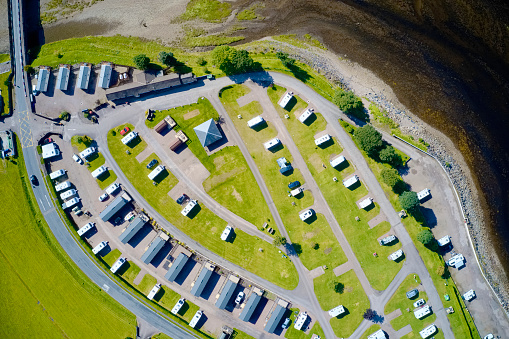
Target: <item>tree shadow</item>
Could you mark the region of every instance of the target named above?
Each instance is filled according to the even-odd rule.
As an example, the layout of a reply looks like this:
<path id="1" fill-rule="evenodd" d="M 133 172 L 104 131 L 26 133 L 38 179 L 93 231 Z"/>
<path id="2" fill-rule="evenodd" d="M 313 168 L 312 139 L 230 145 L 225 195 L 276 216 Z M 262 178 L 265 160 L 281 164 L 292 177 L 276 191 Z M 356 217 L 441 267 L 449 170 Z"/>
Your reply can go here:
<path id="1" fill-rule="evenodd" d="M 177 60 L 174 66 L 173 65 L 175 73 L 182 74 L 184 74 L 192 72 L 192 68 L 188 66 L 184 63 L 180 61 Z"/>
<path id="2" fill-rule="evenodd" d="M 292 243 L 292 245 L 294 252 L 297 255 L 295 256 L 300 256 L 302 253 L 302 246 L 298 243 Z"/>
<path id="3" fill-rule="evenodd" d="M 426 224 L 429 228 L 433 228 L 438 225 L 436 224 L 438 223 L 437 218 L 433 210 L 428 208 L 422 207 L 421 205 L 421 212 L 426 222 Z"/>
<path id="4" fill-rule="evenodd" d="M 302 69 L 296 65 L 295 64 L 293 65 L 288 65 L 288 67 L 287 67 L 294 76 L 298 79 L 305 83 L 310 79 L 310 76 L 308 72 Z"/>

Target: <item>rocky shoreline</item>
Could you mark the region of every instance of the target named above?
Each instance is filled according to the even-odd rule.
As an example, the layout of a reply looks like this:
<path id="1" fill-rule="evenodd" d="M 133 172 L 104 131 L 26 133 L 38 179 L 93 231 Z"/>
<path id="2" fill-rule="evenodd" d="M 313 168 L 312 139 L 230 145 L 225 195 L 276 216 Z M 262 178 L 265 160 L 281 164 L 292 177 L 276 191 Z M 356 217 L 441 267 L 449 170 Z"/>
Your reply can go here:
<path id="1" fill-rule="evenodd" d="M 428 153 L 437 159 L 445 170 L 458 194 L 461 207 L 466 219 L 466 224 L 482 271 L 498 298 L 505 311 L 509 313 L 509 294 L 504 273 L 495 267 L 498 260 L 488 250 L 488 242 L 483 213 L 479 200 L 474 197 L 477 190 L 472 180 L 461 167 L 466 165 L 462 159 L 456 159 L 462 155 L 450 150 L 439 138 L 433 129 L 418 119 L 398 102 L 394 95 L 387 96 L 385 88 L 381 92 L 377 86 L 368 86 L 354 82 L 352 76 L 344 74 L 338 69 L 336 60 L 332 60 L 331 53 L 334 58 L 338 58 L 330 52 L 325 52 L 311 49 L 305 49 L 277 41 L 265 40 L 267 47 L 276 51 L 282 51 L 288 53 L 293 58 L 308 65 L 327 78 L 331 83 L 340 84 L 346 89 L 353 90 L 358 96 L 365 97 L 380 108 L 385 110 L 390 118 L 399 125 L 402 132 L 417 139 L 422 138 L 429 144 Z M 342 62 L 352 63 L 343 60 Z"/>

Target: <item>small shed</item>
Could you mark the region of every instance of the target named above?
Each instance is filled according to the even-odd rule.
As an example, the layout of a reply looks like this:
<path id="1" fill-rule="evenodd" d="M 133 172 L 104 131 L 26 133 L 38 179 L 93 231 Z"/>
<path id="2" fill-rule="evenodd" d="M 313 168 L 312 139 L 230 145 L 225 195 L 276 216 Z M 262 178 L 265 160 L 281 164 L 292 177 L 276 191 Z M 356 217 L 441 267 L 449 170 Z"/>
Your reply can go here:
<path id="1" fill-rule="evenodd" d="M 242 311 L 239 317 L 242 321 L 249 322 L 256 308 L 260 302 L 262 298 L 261 296 L 255 293 L 252 293 Z"/>
<path id="2" fill-rule="evenodd" d="M 269 333 L 274 333 L 277 328 L 278 328 L 281 321 L 287 310 L 286 308 L 278 304 L 275 309 L 272 313 L 264 329 L 266 331 Z"/>
<path id="3" fill-rule="evenodd" d="M 191 290 L 191 294 L 192 294 L 197 297 L 201 296 L 201 295 L 212 275 L 213 271 L 215 267 L 209 264 L 205 264 L 200 273 Z"/>
<path id="4" fill-rule="evenodd" d="M 236 288 L 238 284 L 239 279 L 231 276 L 224 287 L 223 288 L 219 297 L 215 304 L 215 306 L 219 308 L 224 310 L 227 306 L 233 295 Z M 230 279 L 232 278 L 236 278 L 236 282 L 235 279 Z"/>

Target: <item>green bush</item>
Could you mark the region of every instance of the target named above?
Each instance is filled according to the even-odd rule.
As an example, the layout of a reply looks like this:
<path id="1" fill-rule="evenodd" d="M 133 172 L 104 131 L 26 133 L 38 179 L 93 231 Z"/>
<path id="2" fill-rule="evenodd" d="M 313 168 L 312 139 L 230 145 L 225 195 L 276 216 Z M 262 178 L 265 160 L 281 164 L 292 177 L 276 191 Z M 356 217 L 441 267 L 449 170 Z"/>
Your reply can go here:
<path id="1" fill-rule="evenodd" d="M 400 166 L 402 162 L 401 155 L 397 154 L 393 146 L 386 146 L 386 147 L 382 149 L 379 153 L 379 158 L 381 162 L 387 163 L 395 167 Z"/>
<path id="2" fill-rule="evenodd" d="M 158 58 L 161 63 L 168 67 L 174 66 L 176 64 L 177 60 L 174 56 L 173 53 L 169 52 L 162 51 L 158 54 Z"/>
<path id="3" fill-rule="evenodd" d="M 367 119 L 367 116 L 361 99 L 354 94 L 353 92 L 349 91 L 345 91 L 341 89 L 336 89 L 333 99 L 333 103 L 337 105 L 345 114 L 352 115 L 364 121 Z"/>
<path id="4" fill-rule="evenodd" d="M 438 245 L 435 238 L 433 234 L 430 230 L 426 228 L 421 231 L 417 234 L 417 240 L 420 242 L 429 249 L 435 251 L 438 249 Z"/>
<path id="5" fill-rule="evenodd" d="M 417 193 L 412 191 L 406 191 L 408 192 L 403 192 L 399 197 L 399 201 L 403 209 L 404 209 L 410 212 L 414 212 L 419 208 L 420 204 L 420 202 L 417 196 Z"/>
<path id="6" fill-rule="evenodd" d="M 354 138 L 356 139 L 362 149 L 372 158 L 378 155 L 379 150 L 382 148 L 383 144 L 382 137 L 381 133 L 376 130 L 375 128 L 370 125 L 366 125 L 356 129 L 354 134 Z"/>
<path id="7" fill-rule="evenodd" d="M 133 59 L 133 61 L 136 67 L 141 70 L 146 70 L 148 67 L 150 63 L 150 59 L 144 54 L 138 54 L 140 55 L 136 55 Z"/>
<path id="8" fill-rule="evenodd" d="M 295 61 L 295 59 L 290 58 L 288 54 L 288 53 L 279 52 L 278 51 L 276 55 L 278 59 L 280 59 L 283 65 L 284 66 L 288 68 L 289 68 L 294 65 Z"/>
<path id="9" fill-rule="evenodd" d="M 60 115 L 59 116 L 60 119 L 65 121 L 69 121 L 70 119 L 70 113 L 66 111 L 62 111 Z"/>
<path id="10" fill-rule="evenodd" d="M 197 59 L 197 64 L 201 66 L 205 66 L 207 63 L 207 61 L 202 57 L 201 57 Z"/>
<path id="11" fill-rule="evenodd" d="M 246 72 L 254 68 L 254 62 L 246 50 L 237 50 L 229 46 L 218 46 L 213 50 L 212 55 L 213 63 L 227 75 L 231 75 Z"/>

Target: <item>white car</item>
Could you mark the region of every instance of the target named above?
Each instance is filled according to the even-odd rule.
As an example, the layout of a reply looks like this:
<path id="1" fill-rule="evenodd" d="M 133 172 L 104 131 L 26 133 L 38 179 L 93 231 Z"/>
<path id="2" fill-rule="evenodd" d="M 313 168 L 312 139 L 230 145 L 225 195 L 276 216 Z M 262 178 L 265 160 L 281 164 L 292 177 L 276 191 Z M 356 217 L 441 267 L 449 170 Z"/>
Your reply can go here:
<path id="1" fill-rule="evenodd" d="M 421 306 L 425 304 L 426 302 L 425 300 L 421 298 L 422 299 L 420 299 L 413 303 L 413 306 L 416 308 Z"/>
<path id="2" fill-rule="evenodd" d="M 236 304 L 240 304 L 244 298 L 245 295 L 244 292 L 240 291 L 242 292 L 239 292 L 235 300 L 235 302 Z"/>
<path id="3" fill-rule="evenodd" d="M 108 197 L 109 196 L 108 193 L 106 193 L 102 194 L 99 198 L 100 203 L 101 202 L 105 201 Z"/>
<path id="4" fill-rule="evenodd" d="M 80 164 L 83 164 L 83 160 L 77 155 L 75 154 L 74 153 L 72 157 L 74 161 Z"/>

